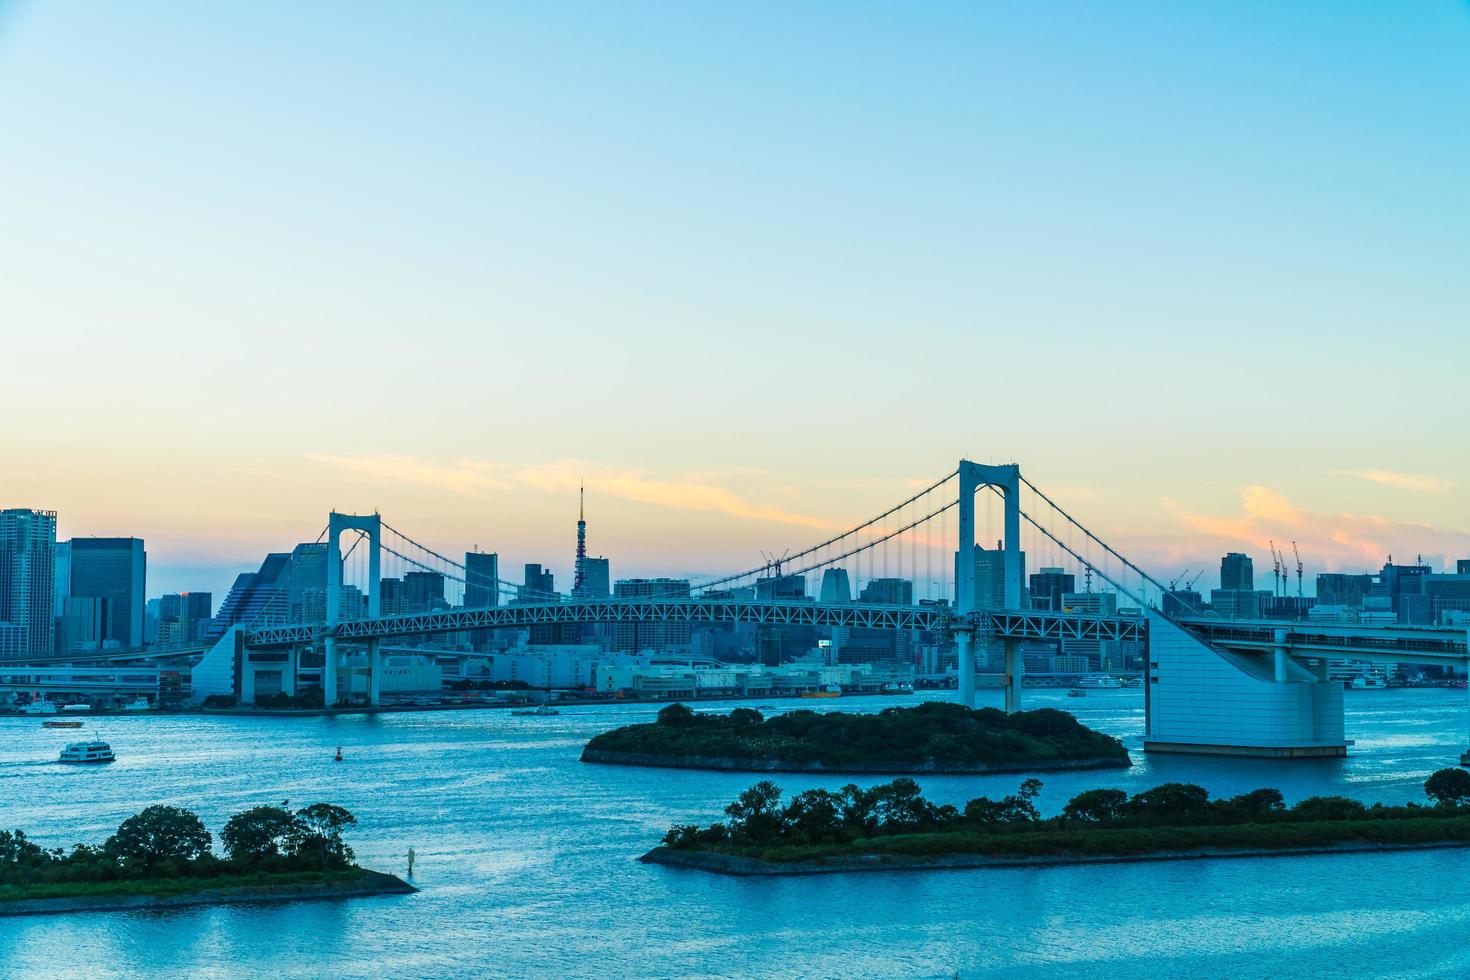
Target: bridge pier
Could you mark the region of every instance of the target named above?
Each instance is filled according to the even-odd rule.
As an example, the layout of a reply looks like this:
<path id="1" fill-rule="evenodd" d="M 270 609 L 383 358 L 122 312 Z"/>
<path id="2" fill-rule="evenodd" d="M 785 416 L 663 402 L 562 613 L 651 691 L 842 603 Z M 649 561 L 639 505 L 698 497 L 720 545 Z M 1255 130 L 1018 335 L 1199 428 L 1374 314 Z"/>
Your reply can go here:
<path id="1" fill-rule="evenodd" d="M 976 705 L 975 668 L 972 636 L 969 631 L 958 631 L 956 637 L 958 660 L 958 682 L 959 700 L 962 705 L 973 709 Z"/>
<path id="2" fill-rule="evenodd" d="M 368 640 L 369 688 L 369 703 L 374 706 L 381 704 L 381 674 L 380 641 L 376 639 Z"/>
<path id="3" fill-rule="evenodd" d="M 337 641 L 335 637 L 329 636 L 324 639 L 324 656 L 322 674 L 322 685 L 324 708 L 331 708 L 337 702 L 337 690 L 338 682 Z"/>
<path id="4" fill-rule="evenodd" d="M 299 658 L 299 648 L 293 645 L 287 649 L 287 659 L 282 669 L 281 682 L 281 692 L 288 697 L 294 697 L 296 690 L 296 683 Z"/>
<path id="5" fill-rule="evenodd" d="M 1005 692 L 1004 709 L 1006 713 L 1013 713 L 1022 710 L 1022 676 L 1025 664 L 1020 655 L 1020 643 L 1013 639 L 1005 639 L 1004 646 Z"/>

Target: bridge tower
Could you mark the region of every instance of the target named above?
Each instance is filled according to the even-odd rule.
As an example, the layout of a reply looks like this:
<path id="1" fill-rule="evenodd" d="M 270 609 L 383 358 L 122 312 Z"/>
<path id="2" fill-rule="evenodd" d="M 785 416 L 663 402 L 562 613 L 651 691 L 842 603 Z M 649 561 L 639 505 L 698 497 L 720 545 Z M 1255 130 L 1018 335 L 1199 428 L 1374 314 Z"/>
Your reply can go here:
<path id="1" fill-rule="evenodd" d="M 1021 609 L 1023 604 L 1022 563 L 1020 548 L 1020 473 L 1018 464 L 985 465 L 961 459 L 958 469 L 959 499 L 959 531 L 956 588 L 957 638 L 960 701 L 968 707 L 975 707 L 975 676 L 973 618 L 969 615 L 976 611 L 975 552 L 975 493 L 983 487 L 996 487 L 1003 496 L 1003 596 L 1006 609 Z M 1017 642 L 1008 638 L 1005 642 L 1005 710 L 1010 713 L 1021 709 L 1021 664 Z"/>
<path id="2" fill-rule="evenodd" d="M 324 645 L 324 662 L 322 680 L 324 707 L 329 708 L 337 701 L 338 657 L 336 629 L 340 622 L 342 579 L 342 556 L 340 544 L 342 532 L 350 530 L 367 533 L 370 548 L 368 559 L 368 616 L 375 619 L 380 613 L 381 552 L 381 517 L 376 513 L 369 515 L 349 515 L 332 511 L 329 515 L 326 581 Z M 379 702 L 380 674 L 378 640 L 369 640 L 368 645 L 368 658 L 370 674 L 370 701 L 375 705 Z"/>

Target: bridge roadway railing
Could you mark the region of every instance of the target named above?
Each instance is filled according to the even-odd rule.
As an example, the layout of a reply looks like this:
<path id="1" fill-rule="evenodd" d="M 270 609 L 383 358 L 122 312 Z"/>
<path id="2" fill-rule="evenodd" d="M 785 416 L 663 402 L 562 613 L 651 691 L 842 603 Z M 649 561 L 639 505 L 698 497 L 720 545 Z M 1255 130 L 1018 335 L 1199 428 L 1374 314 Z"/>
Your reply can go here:
<path id="1" fill-rule="evenodd" d="M 701 623 L 732 623 L 926 631 L 952 630 L 960 620 L 951 608 L 939 606 L 902 606 L 871 604 L 683 598 L 653 599 L 576 600 L 546 603 L 519 603 L 476 609 L 457 609 L 341 622 L 333 634 L 338 641 L 385 639 L 433 633 L 448 633 L 560 623 L 604 623 L 658 621 Z M 1140 617 L 1106 617 L 1030 611 L 982 610 L 970 615 L 976 629 L 998 638 L 1053 639 L 1142 640 L 1147 626 Z M 321 626 L 301 624 L 249 630 L 244 644 L 254 649 L 308 644 L 326 634 Z"/>
<path id="2" fill-rule="evenodd" d="M 1279 646 L 1296 656 L 1425 663 L 1443 665 L 1461 665 L 1470 657 L 1465 629 L 1382 625 L 1330 624 L 1292 621 L 1238 620 L 1188 617 L 1180 619 L 1181 625 L 1218 645 L 1241 652 L 1270 652 Z"/>

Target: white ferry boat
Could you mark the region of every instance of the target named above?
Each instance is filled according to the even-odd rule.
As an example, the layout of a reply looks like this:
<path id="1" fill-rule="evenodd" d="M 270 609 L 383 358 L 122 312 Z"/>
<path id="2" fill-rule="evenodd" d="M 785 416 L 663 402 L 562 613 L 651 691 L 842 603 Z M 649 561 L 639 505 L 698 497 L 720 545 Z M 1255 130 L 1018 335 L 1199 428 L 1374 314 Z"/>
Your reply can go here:
<path id="1" fill-rule="evenodd" d="M 1106 674 L 1092 674 L 1082 677 L 1077 683 L 1077 687 L 1085 689 L 1121 689 L 1124 685 L 1120 679 Z"/>
<path id="2" fill-rule="evenodd" d="M 1375 690 L 1386 689 L 1388 685 L 1384 677 L 1374 674 L 1364 674 L 1350 679 L 1348 688 L 1358 690 Z"/>
<path id="3" fill-rule="evenodd" d="M 543 704 L 534 708 L 514 710 L 510 714 L 520 716 L 553 716 L 561 714 L 558 710 L 547 705 Z"/>
<path id="4" fill-rule="evenodd" d="M 37 715 L 46 714 L 55 714 L 58 710 L 57 706 L 53 703 L 43 698 L 31 702 L 25 705 L 20 708 L 21 713 Z"/>
<path id="5" fill-rule="evenodd" d="M 146 711 L 151 710 L 152 706 L 146 697 L 140 696 L 137 699 L 123 706 L 123 711 Z"/>
<path id="6" fill-rule="evenodd" d="M 61 752 L 58 761 L 65 763 L 108 763 L 115 760 L 114 752 L 108 743 L 97 740 L 90 741 L 70 743 Z"/>

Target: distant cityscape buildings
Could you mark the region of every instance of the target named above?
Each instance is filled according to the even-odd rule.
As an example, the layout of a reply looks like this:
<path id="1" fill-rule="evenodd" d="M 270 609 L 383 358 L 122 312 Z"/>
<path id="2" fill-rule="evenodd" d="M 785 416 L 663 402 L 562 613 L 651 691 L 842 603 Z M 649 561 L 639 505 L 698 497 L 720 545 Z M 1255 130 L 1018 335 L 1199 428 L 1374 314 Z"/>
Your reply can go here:
<path id="1" fill-rule="evenodd" d="M 318 540 L 266 555 L 256 570 L 240 573 L 216 609 L 210 592 L 194 589 L 147 598 L 147 552 L 138 537 L 78 537 L 57 541 L 57 515 L 50 510 L 0 509 L 0 657 L 19 658 L 78 652 L 210 646 L 231 628 L 326 622 L 329 561 L 346 562 Z M 768 671 L 801 663 L 805 672 L 871 665 L 885 677 L 902 670 L 940 676 L 955 668 L 955 646 L 948 633 L 794 624 L 706 622 L 670 619 L 593 624 L 543 622 L 520 628 L 409 637 L 392 653 L 392 683 L 409 684 L 436 675 L 435 659 L 450 653 L 497 657 L 496 678 L 597 682 L 600 667 L 682 678 L 726 664 L 748 664 Z M 916 577 L 872 573 L 858 578 L 859 565 L 784 572 L 777 562 L 739 587 L 698 591 L 686 577 L 612 577 L 610 558 L 589 555 L 585 492 L 580 492 L 570 592 L 559 595 L 553 570 L 538 562 L 523 563 L 518 585 L 503 581 L 499 552 L 465 551 L 462 577 L 423 566 L 378 578 L 379 612 L 385 616 L 426 614 L 451 608 L 493 608 L 509 602 L 542 604 L 573 600 L 691 598 L 885 606 L 947 605 L 954 595 L 924 596 Z M 1375 572 L 1320 572 L 1310 595 L 1287 593 L 1284 556 L 1273 554 L 1272 589 L 1256 588 L 1252 556 L 1230 551 L 1219 560 L 1219 586 L 1204 593 L 1182 576 L 1163 594 L 1162 611 L 1170 616 L 1340 623 L 1423 625 L 1470 624 L 1470 558 L 1455 561 L 1453 573 L 1438 572 L 1419 559 L 1407 564 L 1389 559 Z M 1108 617 L 1141 613 L 1134 599 L 1115 591 L 1102 577 L 1052 565 L 1027 574 L 1022 551 L 1020 604 L 1030 610 Z M 1057 674 L 1140 670 L 1145 654 L 1136 642 L 1069 639 L 1029 640 L 1018 649 L 1029 672 Z M 1006 608 L 1005 554 L 1001 542 L 974 549 L 975 605 L 982 610 Z M 336 603 L 343 620 L 367 616 L 368 597 L 357 584 L 341 584 Z M 994 638 L 975 641 L 980 671 L 999 670 L 1005 645 Z M 308 682 L 321 663 L 321 653 L 301 650 L 299 664 Z M 261 692 L 294 691 L 294 680 L 261 678 Z"/>

